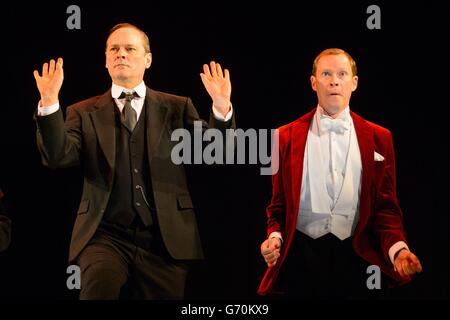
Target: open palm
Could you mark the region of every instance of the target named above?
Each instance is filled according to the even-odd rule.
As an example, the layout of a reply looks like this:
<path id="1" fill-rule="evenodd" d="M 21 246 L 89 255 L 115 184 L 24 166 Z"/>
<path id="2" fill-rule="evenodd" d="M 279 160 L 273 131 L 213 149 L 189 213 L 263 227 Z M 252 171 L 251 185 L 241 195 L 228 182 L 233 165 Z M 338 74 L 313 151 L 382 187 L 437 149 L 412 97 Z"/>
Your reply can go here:
<path id="1" fill-rule="evenodd" d="M 203 65 L 203 71 L 205 72 L 200 74 L 203 83 L 208 93 L 211 97 L 213 101 L 215 107 L 222 113 L 226 113 L 229 109 L 231 104 L 230 100 L 231 96 L 231 84 L 229 71 L 226 68 L 223 73 L 221 66 L 213 61 L 210 64 L 210 68 L 207 64 Z"/>
<path id="2" fill-rule="evenodd" d="M 40 93 L 43 106 L 53 104 L 57 102 L 60 89 L 61 89 L 64 77 L 63 70 L 63 59 L 59 57 L 56 63 L 54 59 L 50 60 L 50 63 L 44 63 L 42 69 L 42 77 L 36 69 L 33 74 L 36 81 L 37 87 Z"/>

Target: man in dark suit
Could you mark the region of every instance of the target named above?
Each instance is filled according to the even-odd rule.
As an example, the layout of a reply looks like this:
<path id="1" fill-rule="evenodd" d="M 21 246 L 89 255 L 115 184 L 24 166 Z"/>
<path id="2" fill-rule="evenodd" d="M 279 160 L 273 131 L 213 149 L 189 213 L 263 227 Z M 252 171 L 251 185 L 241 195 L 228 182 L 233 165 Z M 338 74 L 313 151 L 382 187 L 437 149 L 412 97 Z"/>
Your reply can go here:
<path id="1" fill-rule="evenodd" d="M 6 210 L 2 202 L 2 199 L 4 195 L 1 189 L 0 190 L 0 252 L 6 250 L 8 247 L 10 243 L 11 237 L 11 221 L 6 215 Z"/>
<path id="2" fill-rule="evenodd" d="M 112 80 L 112 89 L 105 93 L 67 107 L 65 124 L 57 96 L 63 83 L 63 59 L 43 64 L 42 75 L 33 71 L 41 97 L 36 118 L 37 124 L 37 142 L 44 164 L 51 168 L 66 167 L 82 163 L 84 170 L 84 187 L 72 236 L 69 259 L 78 263 L 81 270 L 81 286 L 80 299 L 116 299 L 123 296 L 148 299 L 183 299 L 187 269 L 187 261 L 203 257 L 196 219 L 183 166 L 175 165 L 171 159 L 171 151 L 176 142 L 171 141 L 171 133 L 178 128 L 192 129 L 199 116 L 190 99 L 155 91 L 145 86 L 143 78 L 152 61 L 148 36 L 136 26 L 127 23 L 113 26 L 106 43 L 106 65 Z M 209 122 L 210 126 L 224 130 L 234 125 L 230 99 L 231 93 L 231 84 L 228 70 L 222 71 L 220 64 L 212 62 L 204 67 L 201 79 L 213 101 L 213 108 Z M 202 122 L 203 130 L 208 126 Z"/>
<path id="3" fill-rule="evenodd" d="M 291 123 L 279 128 L 279 170 L 272 178 L 272 198 L 267 210 L 268 223 L 267 238 L 261 245 L 261 252 L 269 268 L 260 285 L 258 292 L 263 295 L 277 290 L 275 284 L 285 283 L 284 289 L 291 298 L 371 298 L 366 281 L 369 276 L 365 271 L 369 264 L 379 268 L 391 284 L 399 284 L 409 281 L 410 276 L 422 270 L 419 260 L 409 249 L 402 222 L 402 214 L 396 194 L 396 175 L 393 143 L 390 131 L 366 120 L 351 111 L 349 105 L 351 94 L 357 87 L 358 79 L 355 61 L 348 53 L 340 49 L 326 49 L 315 58 L 310 82 L 318 98 L 318 107 Z"/>

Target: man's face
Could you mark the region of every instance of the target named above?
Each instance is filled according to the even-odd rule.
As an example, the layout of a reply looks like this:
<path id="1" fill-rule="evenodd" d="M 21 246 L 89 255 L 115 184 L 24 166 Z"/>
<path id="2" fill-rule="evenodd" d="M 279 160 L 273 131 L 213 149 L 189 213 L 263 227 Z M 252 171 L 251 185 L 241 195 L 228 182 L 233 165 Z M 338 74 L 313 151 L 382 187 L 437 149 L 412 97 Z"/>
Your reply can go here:
<path id="1" fill-rule="evenodd" d="M 151 64 L 151 54 L 145 52 L 142 35 L 141 32 L 133 28 L 124 27 L 117 30 L 112 33 L 107 40 L 106 53 L 106 67 L 114 83 L 127 88 L 132 88 L 138 85 L 143 80 L 145 69 L 149 68 Z"/>
<path id="2" fill-rule="evenodd" d="M 350 98 L 353 91 L 357 89 L 358 78 L 357 76 L 353 76 L 350 63 L 346 55 L 342 54 L 336 55 L 326 55 L 321 57 L 317 63 L 316 74 L 310 77 L 313 90 L 317 92 L 318 100 L 319 105 L 324 108 L 329 115 L 337 115 L 349 105 Z"/>

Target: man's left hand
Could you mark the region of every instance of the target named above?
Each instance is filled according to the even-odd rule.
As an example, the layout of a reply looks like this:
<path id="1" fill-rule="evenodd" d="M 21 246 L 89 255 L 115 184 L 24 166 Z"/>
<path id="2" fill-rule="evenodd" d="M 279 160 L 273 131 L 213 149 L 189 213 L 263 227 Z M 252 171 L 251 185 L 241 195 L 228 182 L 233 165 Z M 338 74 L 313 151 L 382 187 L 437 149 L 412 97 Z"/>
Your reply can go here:
<path id="1" fill-rule="evenodd" d="M 407 250 L 401 250 L 396 258 L 394 262 L 394 265 L 396 270 L 402 277 L 406 277 L 422 271 L 422 267 L 420 262 L 416 255 L 413 254 L 413 253 L 406 249 Z"/>
<path id="2" fill-rule="evenodd" d="M 213 61 L 210 63 L 210 67 L 206 64 L 203 65 L 203 70 L 204 72 L 200 74 L 203 83 L 208 93 L 212 99 L 214 107 L 225 117 L 230 110 L 231 106 L 231 84 L 229 71 L 226 68 L 223 73 L 221 66 Z"/>

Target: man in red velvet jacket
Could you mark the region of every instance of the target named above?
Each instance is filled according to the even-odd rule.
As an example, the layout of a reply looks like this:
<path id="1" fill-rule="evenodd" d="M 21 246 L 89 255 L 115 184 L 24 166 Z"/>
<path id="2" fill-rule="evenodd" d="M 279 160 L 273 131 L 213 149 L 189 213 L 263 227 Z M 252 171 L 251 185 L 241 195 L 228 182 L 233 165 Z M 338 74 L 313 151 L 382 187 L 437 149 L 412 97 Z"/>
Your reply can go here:
<path id="1" fill-rule="evenodd" d="M 362 118 L 350 110 L 349 103 L 352 92 L 356 90 L 358 81 L 356 65 L 351 56 L 341 49 L 327 49 L 317 56 L 313 65 L 311 84 L 318 97 L 318 107 L 291 123 L 279 128 L 279 170 L 272 178 L 273 189 L 271 202 L 267 209 L 268 222 L 267 239 L 261 244 L 261 253 L 269 267 L 257 292 L 262 295 L 276 291 L 278 284 L 283 283 L 283 289 L 290 298 L 347 298 L 370 297 L 368 286 L 369 270 L 381 270 L 389 285 L 408 282 L 411 275 L 422 270 L 419 260 L 409 249 L 402 224 L 402 214 L 397 198 L 394 148 L 390 131 Z M 381 288 L 375 281 L 375 288 Z"/>

